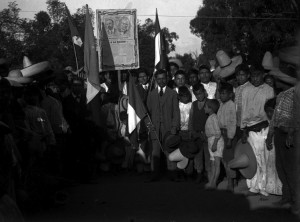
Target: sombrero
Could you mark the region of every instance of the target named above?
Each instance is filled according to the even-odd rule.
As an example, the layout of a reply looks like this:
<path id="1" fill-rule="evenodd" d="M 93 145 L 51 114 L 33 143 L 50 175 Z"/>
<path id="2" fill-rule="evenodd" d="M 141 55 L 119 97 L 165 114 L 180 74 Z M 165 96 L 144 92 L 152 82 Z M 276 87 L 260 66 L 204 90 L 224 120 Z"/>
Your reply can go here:
<path id="1" fill-rule="evenodd" d="M 32 80 L 31 78 L 23 77 L 23 76 L 20 70 L 11 70 L 8 75 L 7 77 L 4 77 L 10 81 L 16 82 L 20 84 L 27 84 L 33 81 Z"/>
<path id="2" fill-rule="evenodd" d="M 187 167 L 189 160 L 187 157 L 184 157 L 181 161 L 177 162 L 177 167 L 180 169 L 185 169 Z"/>
<path id="3" fill-rule="evenodd" d="M 290 84 L 295 84 L 297 83 L 297 79 L 282 72 L 279 67 L 279 58 L 277 57 L 273 57 L 271 53 L 267 51 L 264 56 L 263 58 L 262 65 L 265 68 L 263 69 L 269 70 L 269 74 L 276 77 L 282 81 L 282 82 Z M 288 86 L 284 86 L 285 89 Z"/>
<path id="4" fill-rule="evenodd" d="M 172 132 L 168 131 L 165 135 L 163 139 L 163 146 L 165 151 L 169 153 L 170 153 L 177 149 L 177 147 L 178 149 L 181 142 L 181 137 L 178 135 L 174 135 L 170 133 Z"/>
<path id="5" fill-rule="evenodd" d="M 273 57 L 271 53 L 268 51 L 266 52 L 265 52 L 262 62 L 262 64 L 263 68 L 267 70 L 271 70 L 275 68 L 273 61 Z"/>
<path id="6" fill-rule="evenodd" d="M 280 50 L 279 51 L 279 58 L 283 61 L 287 63 L 288 63 L 299 66 L 300 64 L 300 32 L 298 32 L 296 37 L 297 45 L 290 47 L 284 48 Z"/>
<path id="7" fill-rule="evenodd" d="M 199 151 L 199 149 L 194 142 L 195 141 L 182 141 L 179 148 L 181 153 L 182 153 L 182 155 L 188 158 L 190 158 L 190 159 L 195 157 L 195 156 Z"/>
<path id="8" fill-rule="evenodd" d="M 177 162 L 177 168 L 181 169 L 185 169 L 187 167 L 189 160 L 188 158 L 184 156 L 181 152 L 181 150 L 176 148 L 176 149 L 171 152 L 168 157 L 169 160 L 173 162 Z"/>
<path id="9" fill-rule="evenodd" d="M 23 67 L 24 67 L 21 71 L 23 77 L 31 77 L 37 74 L 42 73 L 49 70 L 50 68 L 50 63 L 47 61 L 42 62 L 34 64 L 32 64 L 28 58 L 29 57 L 24 56 L 23 61 Z"/>
<path id="10" fill-rule="evenodd" d="M 287 63 L 293 64 L 295 65 L 299 65 L 300 63 L 300 47 L 298 46 L 292 46 L 294 47 L 289 47 L 279 50 L 279 58 L 283 61 Z"/>
<path id="11" fill-rule="evenodd" d="M 178 65 L 179 69 L 183 67 L 183 65 L 181 61 L 179 59 L 175 58 L 171 58 L 169 61 L 169 63 L 174 63 Z"/>
<path id="12" fill-rule="evenodd" d="M 235 72 L 235 68 L 240 64 L 244 61 L 243 60 L 241 56 L 236 56 L 231 59 L 229 57 L 223 50 L 219 50 L 216 54 L 216 58 L 218 62 L 219 66 L 214 70 L 213 75 L 215 78 L 218 77 L 225 78 L 231 75 Z"/>
<path id="13" fill-rule="evenodd" d="M 246 179 L 252 179 L 256 173 L 257 169 L 257 164 L 256 157 L 254 153 L 252 148 L 248 142 L 244 144 L 240 141 L 239 141 L 235 149 L 234 157 L 235 158 L 228 163 L 228 164 L 230 168 L 234 169 L 238 169 L 241 173 Z"/>

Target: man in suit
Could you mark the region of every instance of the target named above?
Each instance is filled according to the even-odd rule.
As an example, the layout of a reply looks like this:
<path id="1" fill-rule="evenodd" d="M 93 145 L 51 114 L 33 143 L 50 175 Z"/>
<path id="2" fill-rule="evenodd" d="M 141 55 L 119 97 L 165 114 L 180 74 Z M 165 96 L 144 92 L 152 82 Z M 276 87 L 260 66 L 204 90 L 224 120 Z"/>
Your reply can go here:
<path id="1" fill-rule="evenodd" d="M 179 104 L 176 91 L 173 90 L 167 86 L 167 72 L 164 70 L 156 70 L 155 76 L 158 87 L 150 92 L 147 100 L 147 104 L 148 110 L 151 116 L 152 124 L 148 124 L 152 130 L 150 135 L 152 144 L 152 152 L 151 165 L 152 175 L 149 181 L 155 181 L 159 180 L 160 164 L 160 160 L 161 152 L 163 148 L 163 138 L 169 130 L 174 136 L 180 128 L 180 117 Z M 168 170 L 176 171 L 176 163 L 168 162 Z"/>
<path id="2" fill-rule="evenodd" d="M 142 68 L 141 67 L 138 71 L 138 83 L 137 88 L 139 93 L 142 100 L 145 104 L 145 106 L 147 102 L 147 98 L 149 90 L 149 86 L 148 79 L 149 81 L 149 76 L 146 70 Z"/>

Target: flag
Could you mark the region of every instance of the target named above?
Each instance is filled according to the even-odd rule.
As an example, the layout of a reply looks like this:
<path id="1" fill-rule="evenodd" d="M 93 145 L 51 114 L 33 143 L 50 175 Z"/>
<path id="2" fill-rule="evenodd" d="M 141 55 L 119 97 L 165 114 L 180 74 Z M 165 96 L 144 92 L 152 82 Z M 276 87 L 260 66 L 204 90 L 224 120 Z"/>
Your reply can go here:
<path id="1" fill-rule="evenodd" d="M 127 111 L 128 117 L 127 128 L 129 136 L 128 136 L 131 143 L 134 147 L 138 148 L 137 154 L 138 153 L 146 162 L 146 155 L 144 151 L 142 150 L 140 145 L 138 141 L 139 140 L 137 124 L 138 125 L 144 117 L 146 117 L 147 113 L 146 109 L 142 100 L 135 84 L 134 83 L 134 79 L 130 74 L 130 77 L 128 87 L 128 104 Z"/>
<path id="2" fill-rule="evenodd" d="M 99 93 L 100 89 L 99 72 L 98 68 L 98 64 L 96 48 L 95 40 L 93 30 L 92 24 L 89 13 L 88 6 L 85 7 L 87 7 L 86 12 L 85 27 L 84 46 L 84 69 L 86 73 L 87 79 L 87 91 L 86 95 L 87 99 L 87 103 L 91 102 L 94 97 Z"/>
<path id="3" fill-rule="evenodd" d="M 128 131 L 130 135 L 136 128 L 136 127 L 143 118 L 146 117 L 147 113 L 146 109 L 142 100 L 135 84 L 134 85 L 134 80 L 132 76 L 130 76 L 128 87 L 128 106 L 127 110 L 128 118 Z"/>
<path id="4" fill-rule="evenodd" d="M 157 10 L 156 11 L 155 30 L 155 69 L 163 69 L 167 70 L 168 66 L 167 48 L 167 43 L 166 45 L 165 37 L 160 28 L 160 27 Z"/>
<path id="5" fill-rule="evenodd" d="M 69 27 L 70 27 L 71 35 L 73 43 L 81 47 L 83 43 L 82 42 L 81 38 L 80 37 L 77 29 L 72 22 L 71 16 L 69 11 L 66 5 L 66 10 L 68 19 Z"/>

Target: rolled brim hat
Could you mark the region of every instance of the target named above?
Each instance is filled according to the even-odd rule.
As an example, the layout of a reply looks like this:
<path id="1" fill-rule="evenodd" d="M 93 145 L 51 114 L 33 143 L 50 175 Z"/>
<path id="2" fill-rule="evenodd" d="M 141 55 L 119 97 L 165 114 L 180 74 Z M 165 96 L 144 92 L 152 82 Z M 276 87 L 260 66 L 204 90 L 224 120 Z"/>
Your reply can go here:
<path id="1" fill-rule="evenodd" d="M 242 56 L 239 55 L 234 57 L 230 59 L 228 55 L 222 50 L 221 50 L 216 53 L 216 58 L 219 64 L 219 65 L 213 72 L 213 76 L 216 78 L 225 78 L 233 74 L 234 74 L 235 70 L 236 67 L 243 62 Z"/>
<path id="2" fill-rule="evenodd" d="M 178 59 L 176 58 L 172 58 L 169 60 L 169 64 L 174 63 L 178 65 L 178 66 L 180 70 L 183 66 L 182 62 Z"/>
<path id="3" fill-rule="evenodd" d="M 240 141 L 239 141 L 235 149 L 234 159 L 229 162 L 228 166 L 233 169 L 238 169 L 241 173 L 246 179 L 252 179 L 256 173 L 257 171 L 257 162 L 256 157 L 253 150 L 251 146 L 248 142 L 244 144 Z"/>
<path id="4" fill-rule="evenodd" d="M 187 167 L 189 160 L 187 157 L 184 157 L 181 161 L 177 162 L 177 168 L 181 169 L 185 169 Z"/>
<path id="5" fill-rule="evenodd" d="M 31 78 L 36 75 L 42 73 L 43 73 L 51 69 L 50 67 L 50 63 L 48 61 L 44 61 L 44 62 L 37 63 L 29 66 L 21 70 L 21 72 L 24 78 L 25 77 L 31 77 Z"/>
<path id="6" fill-rule="evenodd" d="M 27 84 L 32 82 L 32 79 L 31 78 L 23 77 L 23 76 L 20 70 L 11 70 L 8 75 L 6 78 L 5 76 L 5 78 L 13 83 L 15 82 L 21 84 Z"/>

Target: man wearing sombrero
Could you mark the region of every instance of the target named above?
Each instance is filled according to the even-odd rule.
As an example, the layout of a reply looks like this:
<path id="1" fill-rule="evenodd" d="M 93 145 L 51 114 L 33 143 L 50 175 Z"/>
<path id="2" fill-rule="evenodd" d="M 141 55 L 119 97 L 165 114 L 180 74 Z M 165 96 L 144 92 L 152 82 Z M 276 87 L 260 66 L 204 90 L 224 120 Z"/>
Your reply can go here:
<path id="1" fill-rule="evenodd" d="M 257 159 L 257 171 L 253 178 L 247 180 L 247 184 L 250 192 L 253 193 L 260 193 L 265 196 L 269 194 L 265 191 L 266 183 L 266 163 L 265 152 L 266 148 L 265 141 L 268 131 L 268 119 L 266 114 L 264 110 L 264 106 L 266 101 L 274 97 L 274 90 L 268 85 L 264 83 L 263 78 L 264 70 L 253 70 L 251 73 L 251 81 L 252 85 L 250 85 L 243 90 L 242 97 L 241 129 L 243 130 L 242 142 L 245 143 L 247 140 L 252 147 L 255 155 Z"/>

